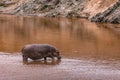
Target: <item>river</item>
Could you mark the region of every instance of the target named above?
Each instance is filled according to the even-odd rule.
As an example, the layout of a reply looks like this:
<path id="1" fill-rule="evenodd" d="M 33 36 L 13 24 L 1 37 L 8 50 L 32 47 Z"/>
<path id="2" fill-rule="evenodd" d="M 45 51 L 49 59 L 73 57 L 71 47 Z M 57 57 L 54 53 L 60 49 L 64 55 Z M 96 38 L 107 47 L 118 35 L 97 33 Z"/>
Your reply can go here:
<path id="1" fill-rule="evenodd" d="M 120 28 L 120 24 L 98 23 L 93 23 L 85 19 L 80 19 L 72 18 L 74 19 L 58 18 L 49 18 L 41 17 L 33 16 L 35 17 L 25 16 L 27 17 L 22 16 L 4 15 L 0 15 L 0 59 L 1 57 L 0 64 L 0 79 L 3 80 L 31 80 L 35 79 L 36 80 L 40 80 L 40 78 L 43 80 L 119 80 L 120 78 Z M 60 50 L 62 57 L 62 61 L 58 63 L 53 64 L 51 63 L 45 64 L 42 62 L 32 62 L 32 59 L 30 65 L 25 65 L 22 63 L 21 50 L 26 44 L 34 44 L 50 44 L 55 46 Z"/>

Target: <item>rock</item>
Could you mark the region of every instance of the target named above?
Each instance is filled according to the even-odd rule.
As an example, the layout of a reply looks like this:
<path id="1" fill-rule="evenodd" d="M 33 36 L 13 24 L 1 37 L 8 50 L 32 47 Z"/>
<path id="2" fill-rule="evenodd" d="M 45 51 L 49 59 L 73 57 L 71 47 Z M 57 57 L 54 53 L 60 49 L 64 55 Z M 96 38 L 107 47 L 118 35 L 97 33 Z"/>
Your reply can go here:
<path id="1" fill-rule="evenodd" d="M 116 23 L 120 23 L 120 0 L 117 1 L 119 2 L 117 2 L 112 6 L 108 8 L 108 9 L 103 12 L 99 13 L 94 16 L 91 17 L 90 20 L 96 22 L 107 22 Z"/>
<path id="2" fill-rule="evenodd" d="M 59 16 L 64 17 L 78 17 L 80 12 L 83 8 L 85 6 L 83 6 L 85 1 L 88 1 L 86 0 L 31 0 L 21 3 L 20 2 L 21 0 L 16 4 L 21 4 L 17 6 L 14 6 L 16 7 L 12 10 L 10 11 L 12 12 L 4 12 L 2 13 L 7 13 L 21 15 L 37 15 L 44 14 L 44 16 L 51 17 L 55 17 Z M 1 5 L 3 5 L 2 3 Z"/>
<path id="3" fill-rule="evenodd" d="M 105 22 L 116 23 L 120 23 L 120 0 L 102 0 L 16 0 L 18 1 L 12 0 L 1 0 L 0 3 L 0 13 L 20 15 L 33 15 L 49 17 L 74 17 L 79 18 L 81 17 L 86 18 L 93 22 Z"/>
<path id="4" fill-rule="evenodd" d="M 0 6 L 6 7 L 10 5 L 14 4 L 18 1 L 5 0 L 1 0 L 3 1 L 0 1 Z"/>

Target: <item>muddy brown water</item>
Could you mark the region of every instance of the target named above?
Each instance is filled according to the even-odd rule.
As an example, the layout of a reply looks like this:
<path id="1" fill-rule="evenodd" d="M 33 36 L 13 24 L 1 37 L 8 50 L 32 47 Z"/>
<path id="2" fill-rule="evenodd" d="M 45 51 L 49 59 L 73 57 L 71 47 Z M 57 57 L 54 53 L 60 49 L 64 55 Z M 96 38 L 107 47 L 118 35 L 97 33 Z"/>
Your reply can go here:
<path id="1" fill-rule="evenodd" d="M 97 23 L 92 23 L 84 19 L 76 19 L 56 18 L 52 18 L 34 17 L 12 16 L 4 15 L 0 15 L 0 68 L 0 80 L 53 80 L 120 80 L 120 26 L 119 24 Z M 51 63 L 50 58 L 48 62 L 49 63 L 45 63 L 41 60 L 35 62 L 31 60 L 30 60 L 29 64 L 23 64 L 22 61 L 21 50 L 24 45 L 29 44 L 33 44 L 31 43 L 42 44 L 50 44 L 55 46 L 61 51 L 62 59 L 60 62 L 56 61 Z"/>

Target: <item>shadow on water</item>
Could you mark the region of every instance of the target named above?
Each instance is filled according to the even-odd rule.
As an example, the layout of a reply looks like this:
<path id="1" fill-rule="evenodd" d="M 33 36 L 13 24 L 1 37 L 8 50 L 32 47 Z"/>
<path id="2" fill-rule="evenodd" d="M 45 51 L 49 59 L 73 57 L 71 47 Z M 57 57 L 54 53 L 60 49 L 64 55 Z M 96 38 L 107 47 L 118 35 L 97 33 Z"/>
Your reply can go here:
<path id="1" fill-rule="evenodd" d="M 55 18 L 47 18 L 33 17 L 29 17 L 11 16 L 1 15 L 0 18 L 0 51 L 3 52 L 9 52 L 11 53 L 20 52 L 23 46 L 27 44 L 38 43 L 43 44 L 41 43 L 51 44 L 57 47 L 61 52 L 61 53 L 64 57 L 75 58 L 79 58 L 77 59 L 83 58 L 88 59 L 86 58 L 103 59 L 116 59 L 116 60 L 120 58 L 120 37 L 118 28 L 117 28 L 117 32 L 115 29 L 111 29 L 111 27 L 115 27 L 119 27 L 120 25 L 106 24 L 92 23 L 84 19 L 75 19 Z"/>

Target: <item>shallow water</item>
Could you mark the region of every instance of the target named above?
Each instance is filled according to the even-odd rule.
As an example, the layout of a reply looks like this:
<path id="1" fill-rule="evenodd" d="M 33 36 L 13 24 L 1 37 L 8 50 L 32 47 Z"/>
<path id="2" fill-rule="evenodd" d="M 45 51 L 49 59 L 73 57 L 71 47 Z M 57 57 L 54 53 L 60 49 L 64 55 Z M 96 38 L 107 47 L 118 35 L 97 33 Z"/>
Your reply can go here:
<path id="1" fill-rule="evenodd" d="M 3 55 L 1 56 L 0 57 L 0 80 L 119 80 L 120 78 L 120 69 L 119 62 L 115 62 L 103 61 L 102 63 L 98 62 L 96 62 L 85 60 L 81 60 L 71 59 L 63 58 L 61 62 L 57 63 L 57 61 L 53 63 L 49 62 L 47 63 L 41 62 L 43 61 L 33 62 L 32 61 L 28 64 L 23 64 L 21 60 L 21 56 L 19 55 Z M 109 64 L 110 63 L 112 64 Z"/>
<path id="2" fill-rule="evenodd" d="M 61 52 L 61 53 L 64 57 L 79 58 L 86 58 L 107 59 L 119 59 L 120 57 L 120 37 L 119 32 L 118 32 L 113 29 L 110 28 L 113 27 L 117 27 L 117 31 L 118 30 L 120 29 L 119 25 L 106 24 L 92 23 L 86 20 L 82 19 L 75 19 L 55 18 L 47 18 L 29 17 L 11 16 L 1 15 L 0 18 L 0 51 L 3 52 L 13 53 L 20 52 L 22 48 L 25 44 L 39 43 L 40 44 L 51 44 L 57 47 Z"/>
<path id="3" fill-rule="evenodd" d="M 76 19 L 56 18 L 52 18 L 30 17 L 26 17 L 1 15 L 0 18 L 0 59 L 1 57 L 0 66 L 0 79 L 5 80 L 24 80 L 28 79 L 31 80 L 36 79 L 34 80 L 39 80 L 39 78 L 46 80 L 99 80 L 119 80 L 120 78 L 120 29 L 119 24 L 115 24 L 97 23 L 92 23 L 84 19 Z M 36 62 L 32 62 L 31 59 L 29 65 L 24 65 L 22 62 L 22 58 L 20 54 L 20 52 L 23 46 L 27 44 L 33 44 L 31 43 L 47 44 L 51 44 L 55 46 L 60 50 L 62 57 L 63 57 L 61 62 L 51 63 L 46 64 L 40 61 Z M 38 75 L 42 73 L 42 75 Z"/>

